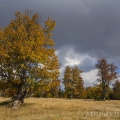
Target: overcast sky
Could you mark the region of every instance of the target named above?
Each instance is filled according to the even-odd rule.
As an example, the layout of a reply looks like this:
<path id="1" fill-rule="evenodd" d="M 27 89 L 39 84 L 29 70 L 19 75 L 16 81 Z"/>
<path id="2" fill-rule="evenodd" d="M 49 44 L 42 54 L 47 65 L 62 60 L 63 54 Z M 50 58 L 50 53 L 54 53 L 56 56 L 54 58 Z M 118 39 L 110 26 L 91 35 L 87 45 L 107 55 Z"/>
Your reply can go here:
<path id="1" fill-rule="evenodd" d="M 94 85 L 92 84 L 96 82 L 96 77 L 97 71 L 94 66 L 97 60 L 98 59 L 102 57 L 108 57 L 108 61 L 115 64 L 116 65 L 120 68 L 120 0 L 0 0 L 0 27 L 4 27 L 8 25 L 11 19 L 14 19 L 14 14 L 17 10 L 18 11 L 24 12 L 25 9 L 34 10 L 32 11 L 39 12 L 42 16 L 43 23 L 47 18 L 48 16 L 57 22 L 57 25 L 53 33 L 53 38 L 55 42 L 55 47 L 57 51 L 56 53 L 58 56 L 61 64 L 61 74 L 60 78 L 62 78 L 64 69 L 66 65 L 68 65 L 73 66 L 78 65 L 80 69 L 84 71 L 82 75 L 85 85 Z M 120 73 L 120 69 L 118 69 L 119 75 Z"/>

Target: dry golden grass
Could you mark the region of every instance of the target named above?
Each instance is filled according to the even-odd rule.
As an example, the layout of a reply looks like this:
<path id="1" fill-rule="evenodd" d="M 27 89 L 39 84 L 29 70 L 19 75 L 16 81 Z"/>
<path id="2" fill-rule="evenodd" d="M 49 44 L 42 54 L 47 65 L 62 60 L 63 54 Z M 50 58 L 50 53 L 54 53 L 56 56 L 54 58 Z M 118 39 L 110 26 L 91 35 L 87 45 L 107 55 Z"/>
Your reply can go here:
<path id="1" fill-rule="evenodd" d="M 80 100 L 76 99 L 70 100 L 64 99 L 46 98 L 29 98 L 25 99 L 25 104 L 23 105 L 18 109 L 17 110 L 9 107 L 4 106 L 0 106 L 0 120 L 97 120 L 95 119 L 102 120 L 120 120 L 120 101 L 114 100 L 113 102 L 112 100 L 108 101 L 103 101 L 85 100 Z M 9 98 L 2 98 L 1 96 L 0 101 L 1 102 L 2 102 L 6 100 L 9 100 Z"/>

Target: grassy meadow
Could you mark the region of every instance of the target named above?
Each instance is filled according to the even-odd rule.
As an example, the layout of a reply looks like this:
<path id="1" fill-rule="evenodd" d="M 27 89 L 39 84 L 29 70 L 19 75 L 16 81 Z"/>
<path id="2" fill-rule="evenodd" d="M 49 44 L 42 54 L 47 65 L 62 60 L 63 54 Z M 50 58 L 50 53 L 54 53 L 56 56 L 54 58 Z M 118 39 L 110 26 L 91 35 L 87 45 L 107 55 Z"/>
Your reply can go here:
<path id="1" fill-rule="evenodd" d="M 7 106 L 0 106 L 0 120 L 120 120 L 120 101 L 116 100 L 104 101 L 84 100 L 75 99 L 69 100 L 65 99 L 53 98 L 26 98 L 25 100 L 25 104 L 21 105 L 22 106 L 18 109 L 14 109 Z M 9 100 L 9 98 L 4 98 L 0 97 L 0 102 L 2 102 L 6 100 Z"/>

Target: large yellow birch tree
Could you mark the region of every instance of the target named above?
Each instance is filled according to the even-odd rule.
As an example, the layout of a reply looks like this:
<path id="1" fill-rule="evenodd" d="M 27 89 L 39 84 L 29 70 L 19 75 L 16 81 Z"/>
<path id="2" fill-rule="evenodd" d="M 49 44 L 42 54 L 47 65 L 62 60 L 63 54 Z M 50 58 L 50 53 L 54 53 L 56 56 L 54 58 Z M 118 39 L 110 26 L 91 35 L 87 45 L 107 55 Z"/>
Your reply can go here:
<path id="1" fill-rule="evenodd" d="M 32 11 L 26 10 L 23 15 L 21 12 L 17 12 L 16 11 L 14 20 L 11 20 L 10 24 L 5 28 L 4 29 L 0 28 L 0 79 L 4 81 L 6 84 L 10 84 L 9 86 L 15 89 L 15 96 L 17 96 L 13 98 L 13 107 L 14 105 L 14 101 L 18 100 L 18 103 L 22 103 L 27 93 L 34 88 L 34 83 L 44 79 L 52 80 L 56 80 L 58 78 L 59 74 L 59 65 L 58 58 L 55 54 L 55 49 L 53 48 L 54 44 L 54 42 L 51 38 L 52 34 L 51 35 L 51 31 L 53 31 L 56 24 L 56 22 L 51 20 L 49 17 L 45 23 L 45 27 L 43 27 L 40 23 L 41 16 L 37 13 L 33 13 Z M 5 88 L 8 89 L 10 88 Z"/>

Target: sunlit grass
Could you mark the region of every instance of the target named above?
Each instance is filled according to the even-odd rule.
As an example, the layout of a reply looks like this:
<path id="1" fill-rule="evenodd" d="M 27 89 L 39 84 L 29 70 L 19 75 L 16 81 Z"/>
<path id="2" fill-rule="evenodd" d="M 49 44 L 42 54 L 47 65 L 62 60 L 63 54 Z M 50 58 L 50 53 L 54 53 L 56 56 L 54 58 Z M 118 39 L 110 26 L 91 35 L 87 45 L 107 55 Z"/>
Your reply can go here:
<path id="1" fill-rule="evenodd" d="M 29 98 L 25 99 L 25 104 L 23 105 L 18 109 L 17 110 L 9 107 L 7 106 L 0 106 L 0 120 L 82 120 L 84 119 L 89 120 L 93 120 L 97 119 L 102 120 L 119 120 L 120 118 L 120 101 L 103 101 L 85 100 L 73 99 L 73 100 L 50 98 Z M 1 96 L 0 101 L 1 102 L 5 100 L 9 100 L 9 98 L 2 98 Z M 116 115 L 115 113 L 116 110 Z"/>

